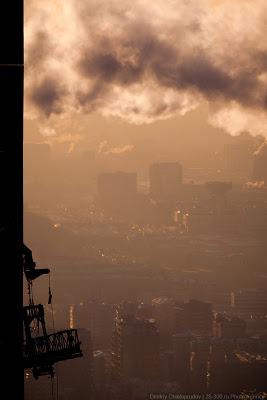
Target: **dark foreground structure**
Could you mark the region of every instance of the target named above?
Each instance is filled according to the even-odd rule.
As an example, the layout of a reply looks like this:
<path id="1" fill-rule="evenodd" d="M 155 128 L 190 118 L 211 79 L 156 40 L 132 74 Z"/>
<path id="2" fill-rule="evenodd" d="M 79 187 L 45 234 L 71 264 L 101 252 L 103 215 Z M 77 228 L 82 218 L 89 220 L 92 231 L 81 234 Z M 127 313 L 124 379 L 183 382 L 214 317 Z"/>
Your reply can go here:
<path id="1" fill-rule="evenodd" d="M 22 329 L 23 283 L 23 272 L 21 258 L 21 252 L 23 240 L 23 0 L 12 0 L 8 2 L 2 2 L 0 8 L 0 107 L 1 123 L 0 146 L 0 169 L 1 173 L 0 188 L 0 241 L 1 275 L 2 287 L 0 291 L 1 319 L 0 341 L 1 363 L 1 396 L 5 394 L 8 398 L 23 399 Z"/>

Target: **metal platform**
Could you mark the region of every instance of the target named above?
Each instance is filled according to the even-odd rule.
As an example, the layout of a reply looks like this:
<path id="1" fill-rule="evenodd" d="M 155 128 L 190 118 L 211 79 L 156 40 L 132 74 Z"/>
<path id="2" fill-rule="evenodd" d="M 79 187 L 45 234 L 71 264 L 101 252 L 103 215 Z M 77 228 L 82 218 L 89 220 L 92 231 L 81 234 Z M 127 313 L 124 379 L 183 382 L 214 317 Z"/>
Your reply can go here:
<path id="1" fill-rule="evenodd" d="M 44 307 L 41 303 L 37 305 L 31 304 L 23 308 L 23 315 L 25 340 L 23 348 L 23 361 L 24 369 L 31 368 L 36 379 L 42 375 L 49 375 L 54 376 L 53 365 L 58 362 L 80 357 L 83 355 L 80 347 L 81 343 L 78 338 L 78 334 L 76 329 L 70 329 L 56 332 L 51 334 L 47 334 L 44 315 Z"/>
<path id="2" fill-rule="evenodd" d="M 80 347 L 81 342 L 78 339 L 77 329 L 70 329 L 43 336 L 32 338 L 29 342 L 25 342 L 24 347 L 23 358 L 24 364 L 24 368 L 33 368 L 37 366 L 41 366 L 52 365 L 57 362 L 75 358 L 83 356 Z"/>

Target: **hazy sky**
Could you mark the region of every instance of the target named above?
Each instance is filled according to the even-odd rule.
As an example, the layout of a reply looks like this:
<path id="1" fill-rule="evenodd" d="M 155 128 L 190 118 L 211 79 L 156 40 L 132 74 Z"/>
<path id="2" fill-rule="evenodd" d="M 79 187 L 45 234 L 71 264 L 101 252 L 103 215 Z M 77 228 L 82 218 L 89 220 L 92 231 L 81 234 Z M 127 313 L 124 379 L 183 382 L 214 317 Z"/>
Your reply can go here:
<path id="1" fill-rule="evenodd" d="M 26 136 L 34 131 L 38 141 L 38 132 L 63 141 L 71 135 L 75 143 L 92 131 L 101 130 L 108 120 L 110 130 L 118 129 L 127 130 L 127 126 L 152 126 L 156 129 L 158 121 L 169 119 L 173 125 L 183 130 L 183 115 L 191 112 L 192 118 L 191 125 L 199 130 L 199 115 L 191 110 L 199 109 L 204 119 L 214 126 L 223 128 L 233 135 L 247 129 L 254 134 L 266 134 L 267 86 L 267 5 L 266 0 L 93 0 L 25 0 L 25 116 Z"/>

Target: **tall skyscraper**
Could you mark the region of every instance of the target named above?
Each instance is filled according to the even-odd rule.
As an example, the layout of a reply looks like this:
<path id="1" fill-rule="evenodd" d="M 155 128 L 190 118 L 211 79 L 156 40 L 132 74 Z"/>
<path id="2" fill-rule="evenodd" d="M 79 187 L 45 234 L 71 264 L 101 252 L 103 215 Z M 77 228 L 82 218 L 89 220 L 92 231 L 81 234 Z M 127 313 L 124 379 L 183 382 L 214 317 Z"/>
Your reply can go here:
<path id="1" fill-rule="evenodd" d="M 174 380 L 178 382 L 181 387 L 182 391 L 188 392 L 190 385 L 191 363 L 191 353 L 192 349 L 191 347 L 192 337 L 188 334 L 182 333 L 173 335 L 172 339 L 174 359 L 173 366 L 173 376 Z"/>
<path id="2" fill-rule="evenodd" d="M 126 381 L 131 379 L 152 380 L 156 380 L 159 374 L 159 334 L 154 320 L 150 319 L 146 320 L 136 318 L 133 314 L 124 314 L 121 309 L 118 308 L 115 319 L 115 326 L 112 341 L 112 350 L 111 359 L 112 375 L 115 380 Z"/>

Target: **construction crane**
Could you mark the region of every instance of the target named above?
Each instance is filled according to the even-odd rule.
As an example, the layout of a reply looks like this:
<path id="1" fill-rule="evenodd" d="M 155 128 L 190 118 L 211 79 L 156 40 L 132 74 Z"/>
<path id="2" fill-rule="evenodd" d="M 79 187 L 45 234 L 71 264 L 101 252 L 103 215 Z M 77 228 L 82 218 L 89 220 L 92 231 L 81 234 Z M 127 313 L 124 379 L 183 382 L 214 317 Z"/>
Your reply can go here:
<path id="1" fill-rule="evenodd" d="M 34 304 L 32 289 L 33 280 L 45 274 L 50 274 L 50 269 L 37 269 L 32 256 L 32 252 L 27 246 L 23 244 L 23 249 L 22 253 L 23 259 L 23 268 L 28 284 L 29 305 L 23 307 L 24 340 L 23 351 L 23 359 L 24 369 L 31 368 L 35 379 L 42 375 L 47 375 L 54 376 L 54 370 L 53 365 L 58 362 L 83 356 L 80 346 L 81 344 L 78 337 L 77 329 L 69 329 L 48 334 L 46 329 L 44 305 L 40 304 Z M 48 303 L 51 303 L 52 295 L 49 284 L 49 296 Z"/>
<path id="2" fill-rule="evenodd" d="M 0 291 L 1 318 L 0 339 L 1 367 L 1 392 L 3 398 L 7 392 L 7 397 L 18 400 L 23 399 L 23 380 L 24 376 L 22 355 L 23 329 L 22 315 L 23 301 L 23 273 L 21 255 L 21 248 L 23 241 L 23 74 L 24 70 L 23 49 L 23 0 L 1 1 L 0 24 L 0 114 L 2 131 L 0 137 L 0 173 L 1 179 L 0 214 L 0 251 L 1 277 L 2 287 Z"/>
<path id="3" fill-rule="evenodd" d="M 36 269 L 34 263 L 27 264 L 30 259 L 31 254 L 23 244 L 23 106 L 24 44 L 23 25 L 24 21 L 23 0 L 13 0 L 6 2 L 1 2 L 0 25 L 0 108 L 1 124 L 0 147 L 1 192 L 0 201 L 0 249 L 1 281 L 3 285 L 0 291 L 1 319 L 0 337 L 1 369 L 1 393 L 7 393 L 8 398 L 23 399 L 24 387 L 24 368 L 33 368 L 36 377 L 45 372 L 51 374 L 55 362 L 82 355 L 78 345 L 80 346 L 76 330 L 70 330 L 49 335 L 43 330 L 36 336 L 32 327 L 34 323 L 41 328 L 45 328 L 44 311 L 42 307 L 30 305 L 23 309 L 23 262 L 24 264 L 24 273 L 29 284 L 42 274 L 40 270 Z M 44 347 L 40 345 L 43 336 Z M 24 345 L 23 342 L 23 324 L 24 328 Z"/>

